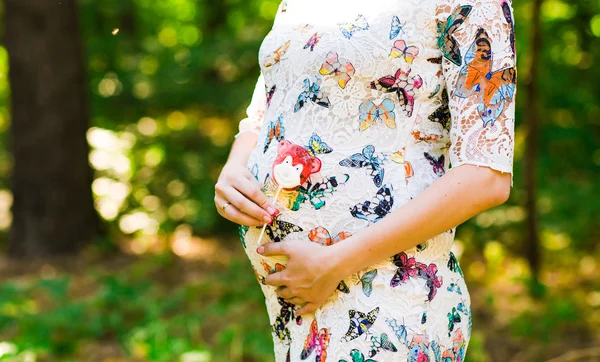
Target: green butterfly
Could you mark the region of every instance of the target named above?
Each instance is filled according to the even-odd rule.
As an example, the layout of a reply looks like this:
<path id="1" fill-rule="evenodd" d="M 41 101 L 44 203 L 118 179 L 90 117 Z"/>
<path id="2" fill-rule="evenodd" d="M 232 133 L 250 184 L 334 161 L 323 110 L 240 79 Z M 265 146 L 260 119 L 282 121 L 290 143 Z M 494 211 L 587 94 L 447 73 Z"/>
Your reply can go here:
<path id="1" fill-rule="evenodd" d="M 352 362 L 376 362 L 375 360 L 369 359 L 365 359 L 364 355 L 357 349 L 353 349 L 352 351 L 351 349 L 350 355 L 352 359 Z M 347 360 L 343 359 L 342 359 L 338 361 L 341 362 L 348 362 Z"/>
<path id="2" fill-rule="evenodd" d="M 448 20 L 442 22 L 438 21 L 438 45 L 443 55 L 453 63 L 459 66 L 462 64 L 462 57 L 460 51 L 460 47 L 454 36 L 455 31 L 463 24 L 465 20 L 472 10 L 472 6 L 467 5 L 457 7 L 451 15 L 446 19 Z"/>
<path id="3" fill-rule="evenodd" d="M 452 335 L 451 334 L 450 332 L 454 330 L 454 327 L 456 323 L 460 323 L 461 319 L 460 315 L 457 311 L 456 307 L 453 307 L 451 312 L 447 314 L 448 318 L 448 329 L 449 331 L 448 336 Z"/>
<path id="4" fill-rule="evenodd" d="M 249 229 L 249 226 L 239 225 L 238 230 L 239 236 L 242 244 L 244 248 L 246 248 L 246 244 L 245 237 Z"/>
<path id="5" fill-rule="evenodd" d="M 453 252 L 450 252 L 450 256 L 447 265 L 448 267 L 451 271 L 459 273 L 462 277 L 463 275 L 463 273 L 461 269 L 457 259 Z"/>

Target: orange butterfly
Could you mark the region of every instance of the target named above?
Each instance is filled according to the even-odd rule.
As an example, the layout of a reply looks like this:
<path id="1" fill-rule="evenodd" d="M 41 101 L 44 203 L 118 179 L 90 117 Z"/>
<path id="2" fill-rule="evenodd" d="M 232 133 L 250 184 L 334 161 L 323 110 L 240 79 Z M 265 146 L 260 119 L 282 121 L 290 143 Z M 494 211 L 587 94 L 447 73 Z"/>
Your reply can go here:
<path id="1" fill-rule="evenodd" d="M 318 329 L 317 319 L 313 319 L 310 331 L 305 342 L 300 358 L 303 360 L 305 360 L 311 355 L 313 351 L 316 351 L 315 362 L 326 362 L 327 353 L 326 351 L 330 341 L 330 337 L 328 329 L 324 328 Z"/>
<path id="2" fill-rule="evenodd" d="M 284 45 L 275 50 L 274 52 L 267 56 L 265 63 L 265 67 L 270 67 L 280 62 L 283 55 L 285 55 L 291 44 L 291 41 L 287 41 Z"/>
<path id="3" fill-rule="evenodd" d="M 335 237 L 332 237 L 328 230 L 321 226 L 319 226 L 309 231 L 309 239 L 314 242 L 326 246 L 330 246 L 351 236 L 351 234 L 347 232 L 342 232 L 338 233 Z"/>
<path id="4" fill-rule="evenodd" d="M 263 267 L 268 274 L 271 274 L 282 271 L 285 269 L 285 266 L 279 263 L 276 263 L 274 268 L 271 268 L 268 263 L 267 263 L 263 260 L 261 263 Z"/>
<path id="5" fill-rule="evenodd" d="M 342 88 L 345 88 L 347 84 L 355 73 L 355 69 L 353 65 L 349 62 L 344 62 L 344 63 L 339 60 L 338 54 L 334 52 L 331 52 L 327 55 L 325 63 L 322 65 L 319 73 L 322 75 L 333 75 L 341 89 Z"/>
<path id="6" fill-rule="evenodd" d="M 470 96 L 476 96 L 478 104 L 477 107 L 483 122 L 485 128 L 489 122 L 493 126 L 495 121 L 502 113 L 509 103 L 513 101 L 516 85 L 516 67 L 503 68 L 492 72 L 493 56 L 491 46 L 491 39 L 484 29 L 480 28 L 477 33 L 474 41 L 469 50 L 465 56 L 465 61 L 466 65 L 460 71 L 454 95 L 462 98 L 466 98 Z"/>

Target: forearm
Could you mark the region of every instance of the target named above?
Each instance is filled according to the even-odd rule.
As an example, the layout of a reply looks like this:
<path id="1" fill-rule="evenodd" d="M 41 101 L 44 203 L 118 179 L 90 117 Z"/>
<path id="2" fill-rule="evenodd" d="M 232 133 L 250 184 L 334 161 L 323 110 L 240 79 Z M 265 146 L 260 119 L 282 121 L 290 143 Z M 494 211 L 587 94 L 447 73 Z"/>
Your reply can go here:
<path id="1" fill-rule="evenodd" d="M 489 168 L 470 165 L 463 165 L 449 171 L 420 194 L 376 223 L 340 243 L 331 246 L 336 274 L 343 278 L 379 262 L 398 253 L 409 249 L 458 225 L 476 215 L 507 200 L 510 187 L 510 173 L 502 174 Z"/>
<path id="2" fill-rule="evenodd" d="M 245 166 L 247 164 L 251 151 L 256 144 L 258 137 L 255 132 L 247 131 L 239 134 L 235 139 L 232 145 L 230 153 L 227 162 L 231 162 L 241 164 Z"/>

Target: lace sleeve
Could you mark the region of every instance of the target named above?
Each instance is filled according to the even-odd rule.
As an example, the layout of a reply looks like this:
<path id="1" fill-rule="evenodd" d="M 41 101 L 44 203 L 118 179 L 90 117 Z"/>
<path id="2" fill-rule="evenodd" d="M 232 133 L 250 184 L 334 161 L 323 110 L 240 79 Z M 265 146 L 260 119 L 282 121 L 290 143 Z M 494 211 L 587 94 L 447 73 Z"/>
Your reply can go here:
<path id="1" fill-rule="evenodd" d="M 250 104 L 246 110 L 247 117 L 241 120 L 238 125 L 238 133 L 234 135 L 236 137 L 242 133 L 248 131 L 258 134 L 261 130 L 265 111 L 267 104 L 266 88 L 264 78 L 262 72 L 261 72 L 256 83 Z M 273 26 L 277 25 L 286 17 L 287 5 L 287 0 L 282 0 L 278 8 L 274 21 Z"/>
<path id="2" fill-rule="evenodd" d="M 241 120 L 238 125 L 238 133 L 234 136 L 236 137 L 242 133 L 249 131 L 258 134 L 262 127 L 266 105 L 266 98 L 264 78 L 262 72 L 261 72 L 256 83 L 250 104 L 246 110 L 247 117 Z"/>
<path id="3" fill-rule="evenodd" d="M 489 167 L 504 172 L 513 172 L 515 102 L 516 88 L 516 55 L 512 6 L 510 0 L 442 0 L 436 15 L 438 26 L 438 44 L 443 55 L 442 64 L 452 121 L 451 131 L 450 162 L 453 168 L 463 164 L 471 164 Z"/>

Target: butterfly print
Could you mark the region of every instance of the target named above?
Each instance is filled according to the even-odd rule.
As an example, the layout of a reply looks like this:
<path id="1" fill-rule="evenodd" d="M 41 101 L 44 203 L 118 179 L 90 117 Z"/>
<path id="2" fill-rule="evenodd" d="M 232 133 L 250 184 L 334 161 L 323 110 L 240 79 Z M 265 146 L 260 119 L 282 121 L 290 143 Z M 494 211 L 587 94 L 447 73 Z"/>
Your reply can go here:
<path id="1" fill-rule="evenodd" d="M 249 229 L 249 227 L 248 226 L 240 225 L 238 227 L 238 231 L 241 242 L 244 248 L 246 248 L 246 244 L 245 237 Z"/>
<path id="2" fill-rule="evenodd" d="M 442 104 L 427 118 L 433 122 L 440 123 L 444 129 L 449 129 L 451 121 L 451 113 L 448 105 L 449 103 L 448 95 L 446 89 L 442 93 Z"/>
<path id="3" fill-rule="evenodd" d="M 427 316 L 426 312 L 423 312 L 421 319 L 421 324 L 426 324 L 427 320 Z"/>
<path id="4" fill-rule="evenodd" d="M 267 107 L 270 107 L 271 101 L 276 90 L 276 85 L 273 85 L 270 89 L 266 90 L 266 99 Z M 267 88 L 266 85 L 265 88 Z"/>
<path id="5" fill-rule="evenodd" d="M 322 75 L 332 75 L 337 82 L 340 88 L 344 89 L 351 78 L 355 73 L 355 69 L 353 65 L 349 62 L 344 62 L 339 60 L 338 54 L 334 52 L 329 52 L 324 63 L 322 65 L 319 72 Z"/>
<path id="6" fill-rule="evenodd" d="M 313 182 L 310 178 L 301 186 L 294 190 L 284 190 L 280 191 L 277 201 L 285 205 L 285 207 L 293 211 L 298 211 L 303 202 L 310 201 L 313 207 L 318 210 L 325 206 L 326 202 L 325 198 L 333 193 L 337 187 L 347 182 L 349 178 L 349 174 L 343 174 L 340 181 L 336 176 L 327 177 L 318 182 Z M 277 194 L 278 186 L 268 174 L 261 190 L 267 196 L 273 196 Z"/>
<path id="7" fill-rule="evenodd" d="M 262 262 L 261 260 L 261 264 L 266 272 L 268 273 L 266 274 L 271 274 L 282 271 L 285 269 L 285 266 L 279 263 L 276 263 L 274 267 L 272 267 L 267 263 L 263 260 Z"/>
<path id="8" fill-rule="evenodd" d="M 277 316 L 275 322 L 272 326 L 272 330 L 274 334 L 278 337 L 280 341 L 290 340 L 291 338 L 291 334 L 289 330 L 286 326 L 286 324 L 283 320 L 281 316 Z"/>
<path id="9" fill-rule="evenodd" d="M 409 351 L 408 362 L 429 362 L 429 352 L 428 354 L 429 346 L 429 340 L 427 335 L 422 334 L 418 334 L 413 337 L 411 341 L 408 345 Z"/>
<path id="10" fill-rule="evenodd" d="M 314 33 L 308 41 L 304 47 L 304 49 L 309 49 L 309 47 L 311 51 L 314 51 L 315 46 L 316 46 L 322 36 L 317 33 Z"/>
<path id="11" fill-rule="evenodd" d="M 461 269 L 458 261 L 454 253 L 451 251 L 447 265 L 448 269 L 452 270 L 451 271 L 459 273 L 462 277 L 463 275 L 463 273 Z"/>
<path id="12" fill-rule="evenodd" d="M 338 233 L 335 237 L 332 237 L 328 230 L 321 226 L 319 226 L 309 231 L 308 237 L 311 241 L 320 244 L 324 246 L 329 246 L 346 239 L 352 235 L 347 232 L 342 232 Z"/>
<path id="13" fill-rule="evenodd" d="M 303 230 L 301 227 L 286 221 L 279 220 L 279 215 L 273 217 L 273 222 L 270 224 L 266 224 L 265 231 L 266 235 L 274 242 L 279 242 L 285 238 L 289 234 L 297 232 L 302 232 Z M 261 228 L 261 226 L 257 226 L 257 228 Z"/>
<path id="14" fill-rule="evenodd" d="M 451 15 L 446 19 L 448 20 L 442 22 L 438 21 L 438 46 L 442 52 L 443 56 L 459 67 L 462 63 L 462 57 L 459 44 L 454 37 L 454 34 L 463 23 L 472 11 L 472 6 L 467 5 L 457 7 Z"/>
<path id="15" fill-rule="evenodd" d="M 314 156 L 318 154 L 326 154 L 330 153 L 334 150 L 326 144 L 316 133 L 313 133 L 308 142 L 308 145 L 305 146 L 305 150 L 306 148 L 312 156 Z"/>
<path id="16" fill-rule="evenodd" d="M 313 26 L 309 24 L 304 24 L 306 25 L 299 25 L 294 27 L 293 29 L 296 30 L 301 30 L 301 33 L 304 34 L 305 34 L 312 29 L 313 29 Z"/>
<path id="17" fill-rule="evenodd" d="M 326 351 L 330 341 L 329 331 L 325 328 L 318 329 L 317 319 L 313 319 L 313 321 L 311 325 L 311 329 L 304 344 L 304 346 L 300 356 L 302 360 L 306 360 L 314 351 L 316 352 L 315 357 L 315 362 L 325 362 L 327 355 L 327 351 Z"/>
<path id="18" fill-rule="evenodd" d="M 404 165 L 405 173 L 405 181 L 407 185 L 408 183 L 408 179 L 414 175 L 414 171 L 410 162 L 405 160 L 404 153 L 404 148 L 402 151 L 398 151 L 392 154 L 391 158 L 393 162 L 399 163 Z"/>
<path id="19" fill-rule="evenodd" d="M 356 168 L 365 168 L 373 179 L 374 184 L 378 187 L 382 186 L 385 171 L 383 167 L 384 158 L 375 155 L 375 149 L 373 145 L 368 145 L 363 148 L 362 153 L 356 153 L 345 159 L 339 162 L 340 166 Z"/>
<path id="20" fill-rule="evenodd" d="M 283 298 L 279 297 L 277 297 L 278 302 L 281 306 L 280 314 L 279 314 L 285 324 L 289 323 L 292 319 L 295 319 L 297 325 L 301 325 L 302 323 L 302 316 L 294 316 L 295 312 L 295 307 L 292 303 L 286 302 Z"/>
<path id="21" fill-rule="evenodd" d="M 390 213 L 393 206 L 393 198 L 390 187 L 391 186 L 383 185 L 378 191 L 374 199 L 370 201 L 368 200 L 353 206 L 350 210 L 351 215 L 356 218 L 365 220 L 374 223 L 380 220 L 389 213 Z"/>
<path id="22" fill-rule="evenodd" d="M 408 46 L 404 40 L 398 40 L 394 42 L 394 45 L 389 55 L 394 58 L 398 58 L 403 57 L 407 63 L 412 64 L 415 59 L 419 53 L 419 49 L 415 46 Z"/>
<path id="23" fill-rule="evenodd" d="M 338 285 L 336 289 L 346 294 L 349 294 L 350 292 L 350 290 L 347 284 L 342 280 Z"/>
<path id="24" fill-rule="evenodd" d="M 386 322 L 389 326 L 394 332 L 399 342 L 403 344 L 408 345 L 408 333 L 405 325 L 404 324 L 400 324 L 396 319 L 392 318 L 393 319 L 386 319 Z"/>
<path id="25" fill-rule="evenodd" d="M 365 357 L 363 353 L 362 353 L 357 349 L 352 349 L 350 352 L 350 356 L 352 360 L 351 362 L 377 362 L 373 360 L 369 358 L 370 359 L 365 359 Z M 344 359 L 342 359 L 338 362 L 350 362 Z"/>
<path id="26" fill-rule="evenodd" d="M 448 291 L 451 292 L 455 292 L 462 295 L 462 292 L 460 286 L 455 283 L 451 283 L 447 288 Z"/>
<path id="27" fill-rule="evenodd" d="M 516 44 L 515 29 L 515 25 L 513 19 L 513 15 L 511 10 L 511 6 L 507 0 L 503 0 L 501 5 L 503 13 L 504 16 L 507 22 L 511 27 L 510 37 L 510 42 L 513 52 L 516 56 Z"/>
<path id="28" fill-rule="evenodd" d="M 442 278 L 437 276 L 437 264 L 432 263 L 427 266 L 425 264 L 419 263 L 419 271 L 418 273 L 420 277 L 426 280 L 426 284 L 429 288 L 428 299 L 430 302 L 435 297 L 438 288 L 442 287 Z"/>
<path id="29" fill-rule="evenodd" d="M 374 357 L 379 351 L 384 350 L 392 352 L 396 352 L 398 351 L 394 344 L 390 341 L 388 336 L 386 333 L 382 333 L 379 337 L 371 336 L 371 349 L 368 357 Z"/>
<path id="30" fill-rule="evenodd" d="M 393 16 L 392 19 L 390 32 L 389 36 L 391 41 L 392 40 L 397 37 L 400 33 L 400 32 L 404 33 L 403 29 L 406 24 L 406 21 L 403 25 L 400 21 L 400 20 L 398 16 Z"/>
<path id="31" fill-rule="evenodd" d="M 285 135 L 285 129 L 283 125 L 283 117 L 284 116 L 280 115 L 277 120 L 270 122 L 268 126 L 266 138 L 263 150 L 263 153 L 266 153 L 273 139 L 280 141 L 284 139 Z"/>
<path id="32" fill-rule="evenodd" d="M 280 62 L 282 57 L 285 55 L 289 48 L 291 44 L 291 41 L 287 41 L 284 45 L 275 50 L 274 52 L 267 56 L 265 63 L 265 67 L 270 67 Z"/>
<path id="33" fill-rule="evenodd" d="M 441 155 L 437 158 L 426 152 L 424 152 L 424 156 L 429 162 L 432 167 L 435 174 L 440 177 L 445 174 L 445 168 L 444 170 L 445 162 L 445 157 L 443 154 Z"/>
<path id="34" fill-rule="evenodd" d="M 440 57 L 430 58 L 427 59 L 428 62 L 435 64 L 442 64 L 442 60 L 443 58 L 441 55 Z"/>
<path id="35" fill-rule="evenodd" d="M 423 265 L 416 261 L 415 257 L 408 257 L 405 252 L 402 252 L 393 256 L 393 264 L 396 265 L 397 269 L 395 273 L 390 282 L 390 287 L 396 287 L 400 285 L 405 283 L 409 278 L 419 276 L 419 268 Z"/>
<path id="36" fill-rule="evenodd" d="M 313 84 L 309 79 L 304 79 L 304 89 L 302 93 L 298 96 L 298 99 L 294 107 L 294 112 L 297 112 L 304 107 L 307 102 L 310 101 L 315 104 L 327 108 L 331 105 L 329 100 L 328 95 L 321 91 L 320 84 L 321 80 L 317 78 Z"/>
<path id="37" fill-rule="evenodd" d="M 426 241 L 424 242 L 416 245 L 416 247 L 417 251 L 421 252 L 425 250 L 426 248 L 427 250 L 428 242 Z"/>
<path id="38" fill-rule="evenodd" d="M 342 340 L 346 342 L 353 340 L 366 333 L 375 322 L 377 318 L 379 311 L 379 306 L 366 314 L 359 311 L 353 309 L 349 310 L 349 315 L 350 323 L 349 328 Z"/>
<path id="39" fill-rule="evenodd" d="M 447 315 L 448 319 L 448 335 L 450 338 L 451 334 L 451 333 L 454 329 L 455 324 L 460 323 L 461 319 L 460 315 L 457 311 L 456 307 L 453 307 L 451 313 L 450 311 Z"/>
<path id="40" fill-rule="evenodd" d="M 423 134 L 419 131 L 415 130 L 414 129 L 411 133 L 414 139 L 420 141 L 433 141 L 438 140 L 440 136 L 439 135 L 431 134 Z"/>
<path id="41" fill-rule="evenodd" d="M 367 272 L 361 277 L 359 282 L 362 284 L 362 289 L 365 296 L 370 297 L 371 294 L 373 289 L 372 283 L 374 279 L 377 275 L 378 273 L 378 269 L 374 269 L 368 272 Z"/>
<path id="42" fill-rule="evenodd" d="M 489 123 L 493 126 L 497 118 L 501 115 L 508 103 L 512 102 L 515 91 L 516 83 L 516 69 L 513 67 L 503 68 L 496 71 L 492 71 L 493 57 L 491 47 L 491 41 L 486 31 L 481 27 L 477 33 L 474 42 L 465 56 L 465 65 L 460 71 L 454 93 L 457 97 L 464 98 L 475 96 L 479 113 L 483 121 L 483 127 L 486 127 Z"/>
<path id="43" fill-rule="evenodd" d="M 256 277 L 256 278 L 260 284 L 266 285 L 265 278 L 264 276 L 260 275 L 254 267 L 253 265 L 252 267 L 253 271 Z"/>
<path id="44" fill-rule="evenodd" d="M 359 109 L 360 113 L 359 117 L 360 123 L 359 129 L 363 131 L 367 129 L 378 120 L 384 120 L 387 127 L 392 129 L 396 127 L 395 116 L 395 111 L 394 113 L 395 106 L 392 100 L 386 97 L 379 106 L 369 100 L 365 100 L 360 104 Z"/>
<path id="45" fill-rule="evenodd" d="M 415 89 L 419 89 L 423 84 L 423 79 L 418 75 L 411 77 L 410 74 L 411 70 L 403 71 L 400 67 L 395 74 L 383 77 L 375 81 L 371 82 L 371 89 L 382 91 L 389 93 L 396 93 L 401 107 L 408 117 L 412 116 L 415 99 Z"/>
<path id="46" fill-rule="evenodd" d="M 354 22 L 348 22 L 338 23 L 338 26 L 342 33 L 345 38 L 350 39 L 356 32 L 360 31 L 369 30 L 369 25 L 366 19 L 363 15 L 359 15 Z"/>

